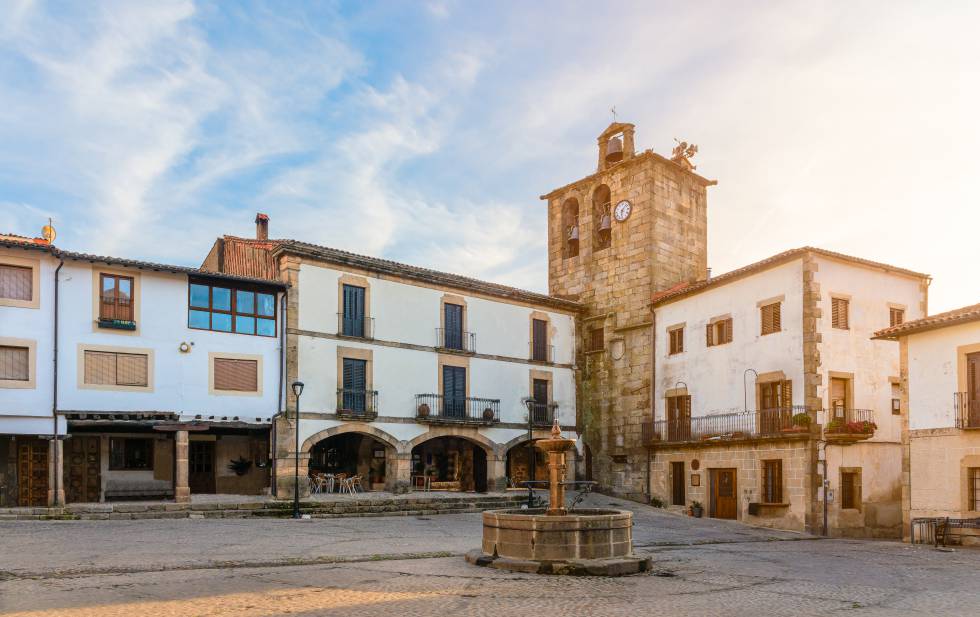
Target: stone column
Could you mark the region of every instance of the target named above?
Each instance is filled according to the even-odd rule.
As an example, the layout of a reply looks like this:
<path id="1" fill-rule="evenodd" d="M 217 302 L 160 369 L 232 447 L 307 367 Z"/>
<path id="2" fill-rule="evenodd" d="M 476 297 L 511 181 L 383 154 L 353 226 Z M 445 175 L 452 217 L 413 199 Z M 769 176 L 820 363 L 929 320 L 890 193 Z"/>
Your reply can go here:
<path id="1" fill-rule="evenodd" d="M 507 487 L 506 466 L 506 455 L 500 456 L 488 456 L 487 465 L 488 463 L 488 490 L 498 492 L 504 491 Z"/>
<path id="2" fill-rule="evenodd" d="M 279 417 L 276 422 L 276 443 L 274 447 L 274 472 L 276 476 L 276 499 L 292 499 L 294 494 L 295 474 L 296 466 L 295 447 L 295 420 Z M 299 458 L 299 486 L 301 498 L 309 495 L 308 469 L 309 463 L 309 453 L 301 452 Z"/>
<path id="3" fill-rule="evenodd" d="M 175 455 L 174 500 L 178 503 L 186 503 L 190 502 L 190 493 L 188 477 L 189 441 L 188 431 L 184 430 L 177 430 L 174 437 Z"/>
<path id="4" fill-rule="evenodd" d="M 49 442 L 48 465 L 48 489 L 47 502 L 49 506 L 65 506 L 65 496 L 63 472 L 64 468 L 64 457 L 63 440 L 59 439 L 51 439 Z"/>
<path id="5" fill-rule="evenodd" d="M 408 492 L 411 488 L 412 461 L 411 452 L 407 453 L 399 453 L 389 456 L 389 461 L 391 465 L 391 469 L 387 473 L 387 477 L 388 490 L 397 494 Z"/>

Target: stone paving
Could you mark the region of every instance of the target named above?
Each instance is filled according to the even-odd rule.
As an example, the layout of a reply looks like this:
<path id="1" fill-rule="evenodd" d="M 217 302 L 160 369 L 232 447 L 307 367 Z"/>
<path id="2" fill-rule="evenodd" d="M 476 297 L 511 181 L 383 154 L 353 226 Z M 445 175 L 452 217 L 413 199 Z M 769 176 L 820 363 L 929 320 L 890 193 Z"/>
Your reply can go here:
<path id="1" fill-rule="evenodd" d="M 724 521 L 696 520 L 630 504 L 636 513 L 637 550 L 653 556 L 655 573 L 615 579 L 554 577 L 506 573 L 467 565 L 457 554 L 479 543 L 480 516 L 472 514 L 417 518 L 341 519 L 314 521 L 216 520 L 0 523 L 0 615 L 90 617 L 181 615 L 235 616 L 298 615 L 598 615 L 825 615 L 845 612 L 861 615 L 976 615 L 980 600 L 980 549 L 940 551 L 928 547 L 876 541 L 824 540 L 798 534 L 755 529 Z M 595 495 L 589 506 L 623 502 Z"/>

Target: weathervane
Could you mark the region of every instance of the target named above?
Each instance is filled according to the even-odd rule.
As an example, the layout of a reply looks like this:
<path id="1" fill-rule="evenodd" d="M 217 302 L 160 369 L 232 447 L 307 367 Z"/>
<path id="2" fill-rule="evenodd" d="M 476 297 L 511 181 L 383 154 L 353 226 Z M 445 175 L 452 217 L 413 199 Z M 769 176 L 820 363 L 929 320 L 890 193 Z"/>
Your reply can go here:
<path id="1" fill-rule="evenodd" d="M 673 148 L 671 160 L 676 163 L 680 164 L 685 167 L 692 170 L 697 168 L 689 160 L 698 153 L 698 146 L 694 144 L 689 144 L 685 141 L 681 141 L 676 138 L 674 138 L 677 145 Z"/>
<path id="2" fill-rule="evenodd" d="M 612 114 L 613 118 L 613 123 L 617 123 L 617 116 L 616 107 L 612 106 L 610 110 Z"/>

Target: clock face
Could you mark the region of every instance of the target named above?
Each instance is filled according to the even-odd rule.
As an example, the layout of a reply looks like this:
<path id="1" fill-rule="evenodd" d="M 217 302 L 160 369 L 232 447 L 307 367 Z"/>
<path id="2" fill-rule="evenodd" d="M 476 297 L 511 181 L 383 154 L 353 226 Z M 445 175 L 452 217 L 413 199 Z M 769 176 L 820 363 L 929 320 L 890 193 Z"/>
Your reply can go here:
<path id="1" fill-rule="evenodd" d="M 631 203 L 627 200 L 621 200 L 616 206 L 614 212 L 615 219 L 619 222 L 623 222 L 630 216 L 632 209 Z"/>

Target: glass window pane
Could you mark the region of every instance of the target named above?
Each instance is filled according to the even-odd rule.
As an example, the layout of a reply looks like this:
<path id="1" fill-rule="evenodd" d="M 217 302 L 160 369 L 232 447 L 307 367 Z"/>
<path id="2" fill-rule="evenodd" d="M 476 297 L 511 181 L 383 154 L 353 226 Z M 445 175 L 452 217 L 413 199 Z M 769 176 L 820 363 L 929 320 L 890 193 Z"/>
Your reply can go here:
<path id="1" fill-rule="evenodd" d="M 110 292 L 114 290 L 116 281 L 115 277 L 111 276 L 102 276 L 102 286 L 103 292 Z"/>
<path id="2" fill-rule="evenodd" d="M 212 308 L 216 310 L 222 310 L 231 311 L 231 289 L 215 287 L 212 290 Z"/>
<path id="3" fill-rule="evenodd" d="M 236 332 L 250 334 L 254 334 L 255 328 L 255 318 L 251 317 L 236 316 Z"/>
<path id="4" fill-rule="evenodd" d="M 189 310 L 188 326 L 192 328 L 209 329 L 210 326 L 209 319 L 210 312 L 195 310 Z"/>
<path id="5" fill-rule="evenodd" d="M 276 336 L 275 320 L 265 319 L 257 319 L 257 334 L 265 336 Z"/>
<path id="6" fill-rule="evenodd" d="M 275 315 L 275 296 L 271 294 L 257 293 L 257 314 L 270 317 Z"/>
<path id="7" fill-rule="evenodd" d="M 243 291 L 236 291 L 236 313 L 254 314 L 255 310 L 255 295 L 253 292 Z"/>
<path id="8" fill-rule="evenodd" d="M 212 313 L 212 330 L 230 332 L 232 328 L 231 314 Z"/>
<path id="9" fill-rule="evenodd" d="M 208 308 L 209 286 L 197 284 L 190 284 L 190 306 L 204 308 Z"/>

